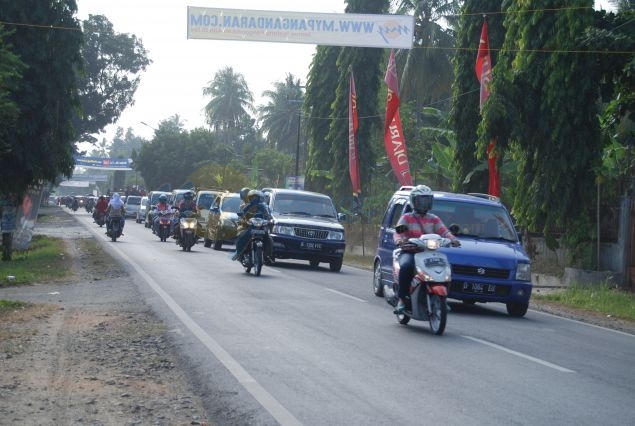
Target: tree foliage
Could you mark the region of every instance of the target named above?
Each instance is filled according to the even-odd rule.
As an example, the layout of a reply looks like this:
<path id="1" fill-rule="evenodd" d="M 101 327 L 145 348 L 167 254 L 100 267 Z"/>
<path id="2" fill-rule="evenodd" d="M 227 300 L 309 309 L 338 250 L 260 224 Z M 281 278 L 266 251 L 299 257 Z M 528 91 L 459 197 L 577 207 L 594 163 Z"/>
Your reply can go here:
<path id="1" fill-rule="evenodd" d="M 415 19 L 415 28 L 413 48 L 400 52 L 396 57 L 398 69 L 402 70 L 401 76 L 399 80 L 400 86 L 399 92 L 401 101 L 405 103 L 413 101 L 417 110 L 427 106 L 433 106 L 440 109 L 448 109 L 453 73 L 452 64 L 453 50 L 455 38 L 453 27 L 455 23 L 459 8 L 457 0 L 399 0 L 395 13 L 413 15 Z"/>
<path id="2" fill-rule="evenodd" d="M 208 124 L 215 130 L 226 131 L 237 128 L 239 123 L 243 117 L 253 110 L 253 95 L 249 89 L 243 75 L 234 71 L 232 67 L 228 66 L 216 73 L 214 77 L 203 90 L 204 96 L 211 96 L 211 99 L 205 107 L 205 112 Z"/>
<path id="3" fill-rule="evenodd" d="M 343 200 L 348 198 L 352 200 L 352 188 L 348 170 L 348 115 L 349 93 L 349 71 L 353 71 L 356 83 L 358 116 L 361 117 L 357 135 L 361 182 L 369 182 L 374 160 L 370 139 L 374 126 L 380 125 L 378 118 L 377 101 L 382 74 L 380 67 L 383 62 L 384 53 L 381 49 L 345 47 L 340 50 L 336 63 L 337 77 L 337 84 L 330 114 L 331 123 L 326 139 L 329 146 L 331 177 L 330 191 L 335 199 Z M 389 0 L 348 0 L 345 12 L 350 13 L 387 13 L 389 6 Z"/>
<path id="4" fill-rule="evenodd" d="M 488 176 L 487 169 L 471 173 L 484 157 L 482 153 L 479 160 L 476 142 L 478 138 L 477 131 L 481 118 L 479 107 L 479 84 L 475 71 L 475 65 L 480 36 L 483 23 L 483 14 L 485 14 L 488 24 L 488 35 L 492 64 L 498 64 L 498 52 L 503 43 L 505 32 L 503 26 L 503 20 L 504 14 L 500 13 L 501 2 L 497 0 L 475 0 L 464 3 L 458 23 L 456 35 L 456 44 L 459 48 L 453 60 L 454 65 L 453 106 L 450 113 L 450 124 L 456 135 L 456 147 L 453 166 L 456 170 L 456 179 L 453 185 L 453 189 L 462 192 L 475 192 L 486 193 L 488 186 Z"/>
<path id="5" fill-rule="evenodd" d="M 272 148 L 277 149 L 285 153 L 295 155 L 297 145 L 301 130 L 299 126 L 301 125 L 301 111 L 304 98 L 300 80 L 295 78 L 292 74 L 287 74 L 285 81 L 275 81 L 273 90 L 265 90 L 262 95 L 269 99 L 267 103 L 258 108 L 262 132 L 266 134 L 267 145 Z"/>
<path id="6" fill-rule="evenodd" d="M 104 127 L 117 121 L 124 109 L 135 101 L 133 97 L 139 85 L 142 73 L 151 62 L 148 58 L 142 43 L 135 35 L 116 33 L 108 19 L 101 15 L 90 15 L 83 23 L 83 41 L 81 49 L 83 68 L 77 75 L 81 107 L 81 114 L 73 121 L 78 134 L 78 141 L 96 142 L 95 136 L 90 135 L 100 132 Z"/>
<path id="7" fill-rule="evenodd" d="M 307 127 L 308 141 L 308 155 L 305 176 L 305 188 L 320 192 L 327 192 L 332 178 L 331 167 L 332 160 L 330 152 L 330 145 L 327 141 L 330 124 L 331 106 L 334 99 L 338 80 L 337 67 L 336 62 L 341 48 L 330 46 L 318 46 L 310 66 L 308 75 L 305 101 L 303 105 L 304 115 L 304 121 Z"/>
<path id="8" fill-rule="evenodd" d="M 577 0 L 570 2 L 571 8 L 563 9 L 560 2 L 546 0 L 539 9 L 527 1 L 507 1 L 505 22 L 506 36 L 498 63 L 494 65 L 492 93 L 484 108 L 479 144 L 483 148 L 491 138 L 497 138 L 498 150 L 517 149 L 520 167 L 513 207 L 513 211 L 518 221 L 536 231 L 544 231 L 548 236 L 561 229 L 576 230 L 579 238 L 587 238 L 591 229 L 588 225 L 589 210 L 593 205 L 595 190 L 594 171 L 599 164 L 601 148 L 597 115 L 597 76 L 592 55 L 581 49 L 580 36 L 593 22 L 592 0 Z"/>
<path id="9" fill-rule="evenodd" d="M 11 150 L 11 147 L 6 139 L 9 134 L 14 131 L 18 116 L 20 112 L 17 102 L 12 97 L 13 91 L 15 90 L 17 82 L 21 79 L 25 65 L 12 50 L 12 46 L 5 42 L 7 34 L 5 27 L 0 24 L 0 124 L 0 155 Z"/>
<path id="10" fill-rule="evenodd" d="M 5 46 L 10 46 L 14 54 L 25 64 L 21 79 L 14 79 L 11 83 L 12 89 L 5 99 L 16 107 L 19 114 L 9 120 L 9 131 L 2 135 L 2 144 L 5 148 L 0 154 L 0 168 L 3 177 L 0 181 L 0 192 L 21 195 L 31 185 L 44 181 L 54 181 L 60 173 L 68 176 L 72 175 L 75 134 L 72 124 L 73 115 L 79 105 L 75 75 L 75 71 L 81 68 L 81 30 L 74 16 L 77 8 L 74 0 L 43 1 L 37 0 L 26 0 L 18 2 L 10 0 L 0 0 L 3 21 L 18 24 L 3 36 Z M 4 118 L 0 127 L 4 127 Z"/>

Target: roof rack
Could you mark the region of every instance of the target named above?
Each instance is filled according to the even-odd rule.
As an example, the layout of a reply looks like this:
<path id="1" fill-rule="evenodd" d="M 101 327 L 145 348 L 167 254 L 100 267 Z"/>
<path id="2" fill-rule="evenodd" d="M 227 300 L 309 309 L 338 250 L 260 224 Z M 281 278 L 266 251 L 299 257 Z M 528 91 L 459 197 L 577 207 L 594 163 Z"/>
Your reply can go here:
<path id="1" fill-rule="evenodd" d="M 490 200 L 491 201 L 495 201 L 499 202 L 500 200 L 500 198 L 499 197 L 488 194 L 482 193 L 467 193 L 467 195 L 473 196 Z"/>

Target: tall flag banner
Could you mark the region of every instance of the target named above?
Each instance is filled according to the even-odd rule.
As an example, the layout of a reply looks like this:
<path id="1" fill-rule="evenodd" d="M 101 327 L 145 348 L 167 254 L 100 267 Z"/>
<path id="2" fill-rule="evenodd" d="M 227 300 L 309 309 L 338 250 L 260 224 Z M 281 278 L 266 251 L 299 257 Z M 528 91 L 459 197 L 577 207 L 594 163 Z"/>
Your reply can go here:
<path id="1" fill-rule="evenodd" d="M 392 169 L 401 185 L 413 185 L 407 156 L 405 140 L 403 134 L 399 111 L 400 103 L 398 92 L 398 81 L 396 65 L 393 50 L 391 50 L 385 80 L 388 88 L 387 93 L 386 111 L 384 131 L 384 142 L 386 150 Z"/>
<path id="2" fill-rule="evenodd" d="M 349 107 L 348 105 L 349 121 L 349 172 L 351 180 L 354 197 L 357 197 L 361 192 L 360 175 L 359 166 L 358 147 L 356 138 L 358 127 L 358 117 L 356 93 L 354 78 L 352 70 L 351 69 L 349 80 Z"/>
<path id="3" fill-rule="evenodd" d="M 479 106 L 482 112 L 483 106 L 490 94 L 490 85 L 492 81 L 492 68 L 490 52 L 487 31 L 488 29 L 486 20 L 484 20 L 481 33 L 475 68 L 477 78 L 480 83 L 480 93 Z M 492 139 L 489 144 L 487 149 L 489 176 L 489 183 L 488 194 L 500 197 L 500 177 L 497 168 L 497 155 L 495 150 L 496 140 Z"/>

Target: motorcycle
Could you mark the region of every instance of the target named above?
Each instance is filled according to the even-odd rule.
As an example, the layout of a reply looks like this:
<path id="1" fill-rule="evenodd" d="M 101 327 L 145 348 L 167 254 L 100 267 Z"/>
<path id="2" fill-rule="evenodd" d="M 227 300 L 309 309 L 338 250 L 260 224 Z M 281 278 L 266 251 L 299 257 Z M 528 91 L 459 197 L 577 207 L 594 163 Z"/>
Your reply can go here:
<path id="1" fill-rule="evenodd" d="M 94 204 L 95 204 L 94 200 L 90 199 L 88 199 L 85 204 L 85 209 L 87 213 L 92 213 L 94 208 Z"/>
<path id="2" fill-rule="evenodd" d="M 405 300 L 406 307 L 403 312 L 394 311 L 399 323 L 405 325 L 412 319 L 429 322 L 431 331 L 436 335 L 442 335 L 445 329 L 447 318 L 447 304 L 448 286 L 451 281 L 451 267 L 446 255 L 437 250 L 441 247 L 451 247 L 451 240 L 435 234 L 425 234 L 417 238 L 409 238 L 407 243 L 393 251 L 393 283 L 384 285 L 384 298 L 391 306 L 396 307 L 398 303 L 398 286 L 399 267 L 398 256 L 403 251 L 414 252 L 415 274 L 410 284 L 409 295 Z"/>
<path id="3" fill-rule="evenodd" d="M 171 233 L 172 224 L 173 218 L 173 212 L 169 210 L 164 210 L 156 212 L 158 219 L 158 225 L 155 231 L 159 238 L 161 242 L 165 242 L 170 237 Z"/>
<path id="4" fill-rule="evenodd" d="M 181 246 L 183 251 L 191 251 L 191 248 L 196 244 L 198 220 L 196 218 L 196 213 L 191 211 L 186 211 L 181 213 L 181 217 L 179 221 L 178 232 L 177 230 L 176 241 L 177 245 Z"/>
<path id="5" fill-rule="evenodd" d="M 251 234 L 251 238 L 241 256 L 239 260 L 245 269 L 246 273 L 250 273 L 252 268 L 254 269 L 254 274 L 260 277 L 263 264 L 265 263 L 264 255 L 265 247 L 265 242 L 268 238 L 268 233 L 269 221 L 258 217 L 250 218 L 248 223 Z"/>
<path id="6" fill-rule="evenodd" d="M 123 228 L 124 220 L 125 220 L 123 216 L 108 216 L 107 221 L 107 230 L 106 234 L 111 238 L 113 242 L 116 242 L 117 238 L 121 237 Z"/>
<path id="7" fill-rule="evenodd" d="M 94 214 L 94 219 L 95 223 L 101 227 L 103 227 L 104 224 L 106 224 L 107 215 L 105 213 L 101 213 L 97 211 L 95 211 Z"/>

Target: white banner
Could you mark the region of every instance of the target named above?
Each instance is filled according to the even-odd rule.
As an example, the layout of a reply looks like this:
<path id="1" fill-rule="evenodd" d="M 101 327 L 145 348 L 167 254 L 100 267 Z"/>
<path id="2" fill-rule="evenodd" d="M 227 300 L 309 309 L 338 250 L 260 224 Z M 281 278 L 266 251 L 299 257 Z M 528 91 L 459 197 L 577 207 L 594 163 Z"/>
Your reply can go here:
<path id="1" fill-rule="evenodd" d="M 66 180 L 68 181 L 63 181 L 59 183 L 59 186 L 70 187 L 89 187 L 90 182 L 88 181 L 80 181 Z"/>
<path id="2" fill-rule="evenodd" d="M 228 9 L 194 7 L 188 6 L 187 15 L 187 39 L 205 39 L 297 43 L 342 46 L 410 49 L 413 43 L 414 25 L 414 17 L 406 15 L 354 14 L 339 14 Z"/>

